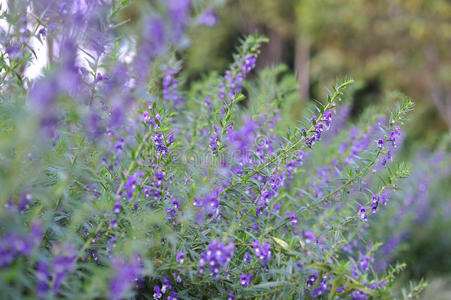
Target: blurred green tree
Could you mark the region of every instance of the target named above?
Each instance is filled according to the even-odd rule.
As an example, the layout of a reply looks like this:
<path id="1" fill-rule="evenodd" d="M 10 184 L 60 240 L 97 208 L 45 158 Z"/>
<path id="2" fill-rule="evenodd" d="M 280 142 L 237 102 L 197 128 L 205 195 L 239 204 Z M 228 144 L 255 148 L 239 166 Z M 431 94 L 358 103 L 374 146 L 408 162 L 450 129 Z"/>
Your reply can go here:
<path id="1" fill-rule="evenodd" d="M 379 1 L 363 0 L 344 1 L 340 0 L 254 0 L 240 1 L 227 1 L 227 6 L 218 11 L 220 22 L 218 27 L 214 29 L 201 28 L 192 33 L 194 46 L 186 54 L 188 71 L 194 78 L 210 67 L 223 68 L 230 59 L 226 54 L 235 44 L 232 40 L 243 34 L 258 31 L 268 36 L 272 40 L 263 48 L 258 67 L 284 62 L 297 72 L 301 99 L 320 98 L 325 92 L 317 86 L 317 82 L 322 82 L 321 87 L 334 81 L 336 77 L 346 74 L 356 78 L 363 78 L 354 107 L 354 113 L 358 113 L 367 104 L 382 100 L 384 91 L 398 89 L 420 102 L 420 106 L 418 118 L 428 119 L 429 127 L 443 131 L 451 127 L 451 55 L 449 49 L 451 42 L 451 3 L 446 0 L 383 0 Z M 415 135 L 424 136 L 428 132 L 423 125 Z M 207 57 L 203 53 L 216 53 Z"/>

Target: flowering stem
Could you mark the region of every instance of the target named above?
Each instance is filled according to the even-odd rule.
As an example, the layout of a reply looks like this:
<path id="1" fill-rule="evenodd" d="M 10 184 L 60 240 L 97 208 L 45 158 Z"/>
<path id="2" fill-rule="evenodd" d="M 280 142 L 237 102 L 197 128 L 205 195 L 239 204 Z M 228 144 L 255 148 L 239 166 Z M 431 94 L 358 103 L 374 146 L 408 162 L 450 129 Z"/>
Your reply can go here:
<path id="1" fill-rule="evenodd" d="M 284 149 L 281 153 L 266 163 L 262 165 L 245 176 L 239 181 L 232 184 L 222 191 L 226 192 L 232 189 L 241 183 L 245 182 L 255 175 L 262 171 L 264 169 L 273 164 L 280 159 L 282 159 L 294 149 L 301 143 L 305 140 L 305 138 L 315 131 L 315 125 L 312 125 L 300 139 L 288 148 Z M 335 88 L 333 95 L 328 99 L 328 103 L 323 110 L 325 111 L 331 108 L 335 105 L 334 101 L 342 94 L 342 89 L 353 82 L 353 80 L 349 80 L 344 82 L 340 85 Z M 321 119 L 322 113 L 319 119 Z"/>

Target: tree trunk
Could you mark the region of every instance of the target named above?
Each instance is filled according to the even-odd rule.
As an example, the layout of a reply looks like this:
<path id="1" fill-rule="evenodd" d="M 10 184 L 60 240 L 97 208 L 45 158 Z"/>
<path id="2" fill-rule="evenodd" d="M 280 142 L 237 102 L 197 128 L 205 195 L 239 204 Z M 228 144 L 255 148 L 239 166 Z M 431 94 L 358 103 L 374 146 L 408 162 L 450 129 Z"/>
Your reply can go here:
<path id="1" fill-rule="evenodd" d="M 295 72 L 298 78 L 300 95 L 301 95 L 301 100 L 304 101 L 308 100 L 309 96 L 309 87 L 310 83 L 309 76 L 309 67 L 310 51 L 310 47 L 308 39 L 304 34 L 299 34 L 296 36 L 295 47 L 295 57 L 294 62 L 295 66 Z"/>
<path id="2" fill-rule="evenodd" d="M 284 41 L 283 37 L 274 29 L 269 27 L 266 31 L 266 35 L 268 36 L 269 40 L 269 44 L 263 44 L 261 54 L 257 62 L 257 70 L 268 66 L 280 64 L 282 60 Z"/>

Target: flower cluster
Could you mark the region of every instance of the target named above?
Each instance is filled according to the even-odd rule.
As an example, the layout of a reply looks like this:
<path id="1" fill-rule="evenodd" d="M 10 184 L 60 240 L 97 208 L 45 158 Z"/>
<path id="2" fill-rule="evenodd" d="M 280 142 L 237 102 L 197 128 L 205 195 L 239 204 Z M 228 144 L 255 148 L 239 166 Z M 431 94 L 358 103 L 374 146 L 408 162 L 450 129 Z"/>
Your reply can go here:
<path id="1" fill-rule="evenodd" d="M 245 77 L 255 66 L 256 61 L 256 57 L 252 55 L 248 55 L 232 64 L 231 69 L 227 70 L 224 77 L 226 82 L 225 87 L 227 88 L 230 101 L 233 101 L 236 95 L 241 92 L 243 81 Z"/>
<path id="2" fill-rule="evenodd" d="M 271 257 L 271 244 L 267 243 L 265 243 L 261 244 L 260 241 L 253 241 L 252 244 L 256 258 L 257 258 L 261 261 L 263 265 L 265 265 Z"/>
<path id="3" fill-rule="evenodd" d="M 222 242 L 214 240 L 208 244 L 207 250 L 202 252 L 200 256 L 199 269 L 199 274 L 203 276 L 205 266 L 208 264 L 210 266 L 210 270 L 212 274 L 217 279 L 221 268 L 225 268 L 232 258 L 235 250 L 235 245 L 231 242 L 226 245 Z"/>

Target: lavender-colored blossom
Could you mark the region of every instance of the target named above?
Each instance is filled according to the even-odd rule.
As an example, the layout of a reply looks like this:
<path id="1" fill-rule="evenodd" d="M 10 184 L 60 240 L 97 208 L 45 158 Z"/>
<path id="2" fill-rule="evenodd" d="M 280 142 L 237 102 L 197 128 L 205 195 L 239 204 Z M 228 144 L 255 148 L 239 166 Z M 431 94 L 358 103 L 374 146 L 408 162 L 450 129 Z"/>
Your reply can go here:
<path id="1" fill-rule="evenodd" d="M 139 256 L 127 261 L 119 257 L 115 257 L 111 258 L 114 275 L 109 284 L 110 294 L 110 299 L 122 299 L 124 294 L 133 287 L 133 285 L 141 276 L 141 269 L 142 269 L 140 261 Z"/>
<path id="2" fill-rule="evenodd" d="M 360 270 L 360 271 L 365 272 L 369 269 L 370 261 L 371 260 L 367 257 L 361 257 L 359 261 L 359 266 L 358 266 Z"/>
<path id="3" fill-rule="evenodd" d="M 314 242 L 318 241 L 317 240 L 317 238 L 310 230 L 309 232 L 308 230 L 304 232 L 305 243 L 306 242 L 308 244 Z"/>
<path id="4" fill-rule="evenodd" d="M 202 26 L 214 27 L 217 23 L 218 22 L 218 18 L 214 10 L 210 9 L 206 9 L 198 18 L 198 24 Z"/>
<path id="5" fill-rule="evenodd" d="M 379 195 L 375 194 L 374 196 L 373 194 L 371 205 L 372 210 L 372 214 L 375 214 L 380 200 Z"/>
<path id="6" fill-rule="evenodd" d="M 271 244 L 267 243 L 265 243 L 261 244 L 260 241 L 253 241 L 252 244 L 254 251 L 256 257 L 261 260 L 262 264 L 264 264 L 264 266 L 271 257 Z"/>
<path id="7" fill-rule="evenodd" d="M 128 200 L 132 199 L 137 186 L 141 184 L 140 179 L 144 176 L 144 172 L 136 172 L 128 177 L 126 182 L 123 187 L 121 194 L 126 196 Z"/>
<path id="8" fill-rule="evenodd" d="M 152 139 L 154 142 L 158 152 L 161 156 L 165 157 L 167 153 L 169 153 L 164 136 L 161 133 L 157 133 L 152 136 Z"/>
<path id="9" fill-rule="evenodd" d="M 175 74 L 179 72 L 179 68 L 172 68 L 174 69 L 169 69 L 165 74 L 163 78 L 163 98 L 165 101 L 165 103 L 169 103 L 171 101 L 174 105 L 178 106 L 180 104 L 181 100 L 179 93 L 177 89 L 179 85 L 177 78 L 176 79 Z"/>
<path id="10" fill-rule="evenodd" d="M 50 289 L 51 276 L 50 271 L 46 262 L 44 261 L 38 261 L 36 271 L 36 277 L 37 285 L 36 290 L 38 297 L 43 298 L 45 298 Z"/>
<path id="11" fill-rule="evenodd" d="M 366 222 L 368 219 L 366 212 L 367 209 L 365 208 L 367 207 L 361 206 L 359 209 L 358 213 L 360 218 L 364 221 Z"/>
<path id="12" fill-rule="evenodd" d="M 246 287 L 248 287 L 251 282 L 253 278 L 252 274 L 248 274 L 242 273 L 240 276 L 240 282 L 241 286 Z"/>
<path id="13" fill-rule="evenodd" d="M 123 150 L 125 142 L 124 138 L 122 137 L 118 137 L 117 141 L 114 146 L 114 150 L 116 154 L 121 154 Z"/>
<path id="14" fill-rule="evenodd" d="M 391 141 L 393 149 L 397 147 L 397 140 L 401 137 L 401 133 L 399 128 L 397 127 L 396 126 L 393 130 L 388 133 L 388 137 L 389 141 Z"/>
<path id="15" fill-rule="evenodd" d="M 191 0 L 168 0 L 166 3 L 169 10 L 169 15 L 171 22 L 172 28 L 172 36 L 174 43 L 178 43 L 181 39 L 183 35 L 189 20 L 189 15 L 191 3 Z"/>
<path id="16" fill-rule="evenodd" d="M 290 224 L 293 226 L 295 226 L 299 224 L 299 218 L 297 217 L 295 212 L 291 212 L 293 213 L 290 213 L 288 217 L 290 221 Z"/>
<path id="17" fill-rule="evenodd" d="M 248 55 L 231 65 L 231 70 L 227 70 L 224 77 L 226 82 L 226 86 L 228 90 L 228 95 L 231 102 L 237 94 L 241 92 L 243 82 L 246 76 L 255 66 L 256 60 L 256 56 Z"/>
<path id="18" fill-rule="evenodd" d="M 161 292 L 164 294 L 167 293 L 165 292 L 169 290 L 173 287 L 170 285 L 170 281 L 166 276 L 163 280 L 163 283 L 161 288 Z"/>
<path id="19" fill-rule="evenodd" d="M 222 191 L 222 188 L 216 188 L 212 193 L 205 196 L 203 198 L 197 199 L 194 201 L 193 205 L 200 208 L 199 212 L 196 219 L 200 222 L 205 218 L 211 218 L 214 222 L 220 218 L 220 200 L 219 196 Z"/>
<path id="20" fill-rule="evenodd" d="M 26 256 L 30 256 L 32 252 L 39 244 L 41 240 L 42 233 L 41 226 L 39 220 L 35 220 L 32 224 L 30 229 L 30 233 L 26 235 L 9 232 L 4 237 L 0 239 L 0 268 L 4 268 L 7 267 L 17 259 L 21 255 Z"/>
<path id="21" fill-rule="evenodd" d="M 307 287 L 309 287 L 313 286 L 313 285 L 316 281 L 318 278 L 318 276 L 314 274 L 310 275 L 307 279 L 307 283 L 306 281 Z"/>
<path id="22" fill-rule="evenodd" d="M 185 253 L 181 251 L 177 253 L 176 260 L 178 263 L 183 264 L 185 255 Z"/>
<path id="23" fill-rule="evenodd" d="M 77 252 L 73 245 L 68 244 L 63 246 L 59 254 L 55 256 L 52 263 L 53 278 L 53 290 L 56 294 L 58 292 L 62 284 L 68 275 L 75 271 L 75 261 L 77 254 Z"/>
<path id="24" fill-rule="evenodd" d="M 119 200 L 116 200 L 113 207 L 113 213 L 118 214 L 121 212 L 121 204 Z"/>
<path id="25" fill-rule="evenodd" d="M 311 297 L 316 297 L 320 296 L 324 294 L 328 288 L 326 276 L 324 276 L 321 280 L 316 288 L 310 293 Z"/>
<path id="26" fill-rule="evenodd" d="M 154 293 L 153 295 L 154 299 L 160 299 L 162 296 L 161 290 L 159 286 L 157 285 L 155 286 L 154 287 Z"/>
<path id="27" fill-rule="evenodd" d="M 182 281 L 182 279 L 178 273 L 174 273 L 173 276 L 175 279 L 177 283 L 181 283 Z"/>
<path id="28" fill-rule="evenodd" d="M 352 291 L 351 298 L 353 300 L 366 300 L 368 299 L 368 295 L 362 291 L 358 290 L 357 290 L 353 292 Z"/>
<path id="29" fill-rule="evenodd" d="M 168 296 L 167 300 L 177 300 L 178 298 L 178 296 L 176 292 L 174 291 L 170 291 Z"/>
<path id="30" fill-rule="evenodd" d="M 204 268 L 207 264 L 210 265 L 210 271 L 214 277 L 218 277 L 220 269 L 225 267 L 230 261 L 233 256 L 235 247 L 233 241 L 226 245 L 222 242 L 216 241 L 218 240 L 214 240 L 209 243 L 207 250 L 201 253 L 199 267 L 200 265 L 199 273 L 202 275 L 204 271 Z"/>

